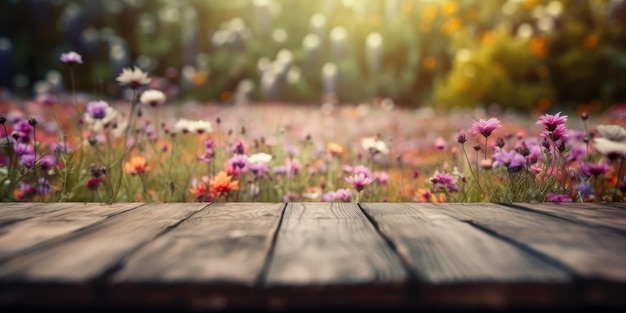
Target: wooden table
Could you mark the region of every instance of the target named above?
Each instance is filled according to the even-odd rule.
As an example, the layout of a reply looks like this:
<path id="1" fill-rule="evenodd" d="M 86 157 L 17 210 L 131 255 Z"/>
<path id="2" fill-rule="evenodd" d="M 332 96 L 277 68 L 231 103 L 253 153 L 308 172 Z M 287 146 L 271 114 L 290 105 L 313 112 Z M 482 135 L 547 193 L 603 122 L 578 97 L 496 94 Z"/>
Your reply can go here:
<path id="1" fill-rule="evenodd" d="M 157 204 L 130 203 L 109 205 L 93 203 L 0 203 L 0 311 L 14 308 L 77 309 L 207 310 L 242 309 L 282 310 L 325 309 L 435 310 L 448 309 L 593 309 L 620 310 L 626 308 L 626 204 L 421 204 L 387 203 L 365 204 L 323 203 L 185 203 Z"/>

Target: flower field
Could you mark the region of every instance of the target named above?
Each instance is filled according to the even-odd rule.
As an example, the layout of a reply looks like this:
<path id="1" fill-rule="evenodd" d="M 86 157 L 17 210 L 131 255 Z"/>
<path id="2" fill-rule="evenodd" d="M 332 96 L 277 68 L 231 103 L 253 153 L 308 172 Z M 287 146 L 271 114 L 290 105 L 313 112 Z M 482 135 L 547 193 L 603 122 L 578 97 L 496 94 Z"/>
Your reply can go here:
<path id="1" fill-rule="evenodd" d="M 151 84 L 159 79 L 137 68 L 124 68 L 115 81 L 129 92 L 129 100 L 104 101 L 96 96 L 68 92 L 59 96 L 47 95 L 25 100 L 6 96 L 1 99 L 0 134 L 0 198 L 4 201 L 62 201 L 131 202 L 251 201 L 440 202 L 623 201 L 626 185 L 622 163 L 626 154 L 626 130 L 623 126 L 626 107 L 614 106 L 602 114 L 589 115 L 585 112 L 543 112 L 524 116 L 495 108 L 488 112 L 482 109 L 445 111 L 427 107 L 410 110 L 396 107 L 387 99 L 355 105 L 330 101 L 319 106 L 297 106 L 278 103 L 253 103 L 241 99 L 233 104 L 201 103 L 173 103 Z M 82 63 L 80 55 L 67 53 L 60 58 L 71 70 Z"/>

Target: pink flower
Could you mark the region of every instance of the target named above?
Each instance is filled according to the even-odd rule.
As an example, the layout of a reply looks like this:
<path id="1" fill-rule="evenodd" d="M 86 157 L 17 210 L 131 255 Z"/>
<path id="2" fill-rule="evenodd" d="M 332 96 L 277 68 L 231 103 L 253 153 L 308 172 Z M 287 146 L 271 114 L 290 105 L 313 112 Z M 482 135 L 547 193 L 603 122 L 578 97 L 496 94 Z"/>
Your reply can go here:
<path id="1" fill-rule="evenodd" d="M 548 138 L 556 142 L 557 141 L 563 141 L 563 142 L 567 140 L 569 135 L 569 132 L 565 124 L 558 124 L 552 131 L 546 130 L 542 131 L 540 135 L 543 137 Z"/>
<path id="2" fill-rule="evenodd" d="M 359 173 L 349 177 L 345 178 L 346 181 L 353 185 L 353 186 L 356 190 L 360 192 L 362 190 L 368 185 L 374 181 L 374 178 L 367 176 L 363 173 Z"/>
<path id="3" fill-rule="evenodd" d="M 437 137 L 435 140 L 435 147 L 439 150 L 444 150 L 446 146 L 446 141 L 441 137 Z"/>
<path id="4" fill-rule="evenodd" d="M 68 53 L 62 53 L 60 57 L 60 60 L 64 63 L 68 65 L 72 66 L 76 64 L 82 64 L 82 56 L 79 54 L 73 51 L 72 51 Z"/>
<path id="5" fill-rule="evenodd" d="M 488 120 L 481 119 L 478 121 L 474 121 L 474 122 L 471 128 L 473 133 L 475 134 L 479 133 L 486 137 L 490 136 L 492 132 L 496 129 L 501 127 L 500 121 L 496 118 L 491 118 Z"/>
<path id="6" fill-rule="evenodd" d="M 568 115 L 560 116 L 561 112 L 559 112 L 554 115 L 546 114 L 542 115 L 536 123 L 536 124 L 541 125 L 545 127 L 547 131 L 553 131 L 560 125 L 565 125 L 565 124 L 567 120 L 567 116 Z"/>
<path id="7" fill-rule="evenodd" d="M 565 194 L 560 194 L 548 193 L 547 196 L 548 201 L 550 202 L 557 203 L 568 202 L 572 202 L 572 198 Z"/>

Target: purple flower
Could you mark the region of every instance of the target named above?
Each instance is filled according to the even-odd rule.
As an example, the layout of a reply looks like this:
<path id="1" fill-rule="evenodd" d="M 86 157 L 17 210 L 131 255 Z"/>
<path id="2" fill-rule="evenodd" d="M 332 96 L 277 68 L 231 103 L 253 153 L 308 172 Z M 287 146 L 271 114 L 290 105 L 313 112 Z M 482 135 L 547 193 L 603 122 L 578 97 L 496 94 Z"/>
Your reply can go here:
<path id="1" fill-rule="evenodd" d="M 548 193 L 547 196 L 548 201 L 550 202 L 557 203 L 568 202 L 572 202 L 572 201 L 571 197 L 565 194 L 560 194 Z"/>
<path id="2" fill-rule="evenodd" d="M 436 192 L 445 191 L 453 192 L 457 192 L 460 190 L 457 184 L 456 178 L 451 174 L 435 172 L 435 173 L 429 180 L 430 183 L 432 183 Z"/>
<path id="3" fill-rule="evenodd" d="M 38 95 L 36 100 L 40 103 L 48 106 L 57 103 L 58 100 L 56 96 L 52 94 L 46 93 L 45 93 Z"/>
<path id="4" fill-rule="evenodd" d="M 34 152 L 33 154 L 27 153 L 29 154 L 24 154 L 20 156 L 20 162 L 27 168 L 31 168 L 34 166 L 35 162 L 35 156 Z"/>
<path id="5" fill-rule="evenodd" d="M 534 144 L 529 146 L 525 145 L 527 149 L 528 153 L 525 157 L 529 165 L 530 164 L 535 164 L 540 160 L 542 159 L 543 155 L 541 150 L 541 146 L 537 143 Z"/>
<path id="6" fill-rule="evenodd" d="M 521 170 L 526 164 L 526 158 L 521 154 L 516 151 L 512 150 L 511 151 L 507 151 L 503 149 L 499 149 L 493 156 L 494 160 L 494 167 L 502 165 L 506 167 L 509 172 L 515 172 Z"/>
<path id="7" fill-rule="evenodd" d="M 583 179 L 579 185 L 575 186 L 575 188 L 580 194 L 583 199 L 585 199 L 595 194 L 595 190 L 594 189 L 589 182 L 589 179 Z"/>
<path id="8" fill-rule="evenodd" d="M 204 146 L 208 149 L 213 149 L 214 145 L 214 141 L 211 139 L 209 139 L 204 142 Z"/>
<path id="9" fill-rule="evenodd" d="M 41 169 L 45 171 L 52 169 L 55 166 L 56 162 L 56 158 L 52 155 L 46 155 L 41 158 Z"/>
<path id="10" fill-rule="evenodd" d="M 252 163 L 248 164 L 248 169 L 253 173 L 254 173 L 257 178 L 264 178 L 268 172 L 269 171 L 267 163 L 264 163 L 259 162 L 255 163 Z"/>
<path id="11" fill-rule="evenodd" d="M 464 130 L 460 130 L 458 133 L 457 138 L 457 142 L 461 144 L 463 144 L 468 141 L 467 134 Z"/>
<path id="12" fill-rule="evenodd" d="M 33 127 L 29 124 L 27 119 L 20 119 L 19 121 L 15 123 L 13 127 L 13 131 L 17 133 L 22 141 L 28 142 L 30 140 L 30 136 L 33 130 Z"/>
<path id="13" fill-rule="evenodd" d="M 245 154 L 247 151 L 248 145 L 242 140 L 238 140 L 232 147 L 231 149 L 232 153 L 237 154 Z"/>
<path id="14" fill-rule="evenodd" d="M 234 169 L 236 170 L 240 170 L 242 172 L 246 170 L 247 168 L 247 161 L 248 157 L 246 155 L 242 154 L 235 154 L 228 160 L 228 164 Z"/>
<path id="15" fill-rule="evenodd" d="M 198 160 L 205 162 L 207 162 L 207 163 L 212 161 L 215 154 L 216 153 L 212 150 L 214 149 L 207 149 L 204 153 L 198 156 Z"/>
<path id="16" fill-rule="evenodd" d="M 367 176 L 363 173 L 359 173 L 352 176 L 346 177 L 345 180 L 351 184 L 352 184 L 355 189 L 360 192 L 361 191 L 368 185 L 374 181 L 375 180 L 371 176 Z"/>
<path id="17" fill-rule="evenodd" d="M 609 164 L 604 161 L 601 162 L 597 164 L 582 162 L 581 162 L 580 166 L 581 170 L 585 176 L 589 177 L 602 175 L 607 173 L 609 169 Z"/>
<path id="18" fill-rule="evenodd" d="M 103 101 L 91 101 L 89 102 L 88 102 L 86 110 L 90 117 L 94 119 L 100 119 L 100 120 L 105 118 L 107 114 L 107 109 L 109 106 L 107 102 Z"/>
<path id="19" fill-rule="evenodd" d="M 483 135 L 485 137 L 489 137 L 494 130 L 501 127 L 500 121 L 496 118 L 491 118 L 487 120 L 481 119 L 478 121 L 474 121 L 474 122 L 471 128 L 473 133 L 475 134 L 479 133 Z"/>
<path id="20" fill-rule="evenodd" d="M 64 63 L 68 65 L 72 66 L 76 64 L 82 64 L 82 56 L 79 54 L 73 51 L 72 51 L 68 53 L 62 53 L 60 57 L 60 60 Z"/>
<path id="21" fill-rule="evenodd" d="M 15 148 L 15 152 L 18 156 L 22 156 L 28 154 L 33 154 L 34 156 L 34 147 L 24 143 L 16 143 Z"/>
<path id="22" fill-rule="evenodd" d="M 539 125 L 543 125 L 547 131 L 551 132 L 555 130 L 559 125 L 565 125 L 565 124 L 567 120 L 567 115 L 561 116 L 560 117 L 561 112 L 559 112 L 554 115 L 546 114 L 542 115 L 536 123 L 537 124 Z"/>
<path id="23" fill-rule="evenodd" d="M 60 143 L 56 142 L 52 142 L 50 145 L 50 150 L 54 152 L 65 153 L 69 153 L 73 152 L 73 150 L 69 144 L 68 142 L 62 142 Z"/>
<path id="24" fill-rule="evenodd" d="M 42 195 L 46 195 L 50 193 L 50 184 L 48 179 L 44 177 L 42 177 L 38 179 L 38 183 L 36 189 L 37 187 L 37 192 Z"/>
<path id="25" fill-rule="evenodd" d="M 289 175 L 293 176 L 297 175 L 300 171 L 302 167 L 300 163 L 297 159 L 288 159 L 286 162 L 286 168 L 288 172 Z"/>

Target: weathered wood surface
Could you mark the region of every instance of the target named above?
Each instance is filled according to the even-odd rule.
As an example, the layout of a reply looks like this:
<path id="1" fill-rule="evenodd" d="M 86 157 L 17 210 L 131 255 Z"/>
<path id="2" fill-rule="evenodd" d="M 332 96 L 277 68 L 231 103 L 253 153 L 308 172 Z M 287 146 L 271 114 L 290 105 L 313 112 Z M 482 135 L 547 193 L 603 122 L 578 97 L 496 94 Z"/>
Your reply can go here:
<path id="1" fill-rule="evenodd" d="M 580 282 L 585 292 L 582 296 L 586 302 L 595 303 L 602 303 L 608 301 L 613 301 L 622 305 L 626 304 L 626 298 L 616 296 L 626 294 L 626 236 L 622 233 L 615 232 L 604 228 L 591 227 L 558 218 L 494 204 L 440 204 L 435 207 L 442 212 L 465 221 L 499 237 L 509 241 L 525 249 L 529 249 L 538 253 L 569 270 Z M 562 210 L 567 211 L 567 205 L 561 204 Z"/>
<path id="2" fill-rule="evenodd" d="M 1 228 L 0 237 L 0 260 L 4 259 L 20 251 L 35 247 L 40 244 L 72 232 L 95 224 L 115 215 L 132 209 L 137 207 L 142 204 L 134 203 L 107 205 L 75 203 L 58 203 L 56 204 L 42 205 L 35 207 L 36 211 L 31 208 L 25 208 L 22 214 L 36 214 L 29 218 L 22 217 L 19 223 L 4 224 Z M 10 216 L 21 216 L 16 212 Z"/>
<path id="3" fill-rule="evenodd" d="M 566 203 L 559 205 L 540 203 L 515 203 L 515 207 L 525 208 L 568 220 L 588 225 L 604 227 L 618 231 L 623 231 L 626 227 L 626 210 L 612 206 L 608 206 L 604 204 L 586 203 Z"/>
<path id="4" fill-rule="evenodd" d="M 52 204 L 30 203 L 0 203 L 0 311 L 13 307 L 35 306 L 40 309 L 53 308 L 210 310 L 255 308 L 273 310 L 306 309 L 519 309 L 606 308 L 618 310 L 626 308 L 626 208 L 610 204 L 443 204 L 245 203 L 193 203 L 147 204 L 136 203 L 108 205 L 73 203 Z"/>
<path id="5" fill-rule="evenodd" d="M 256 204 L 218 203 L 198 212 L 174 229 L 156 239 L 129 257 L 124 267 L 112 277 L 111 301 L 156 308 L 173 307 L 180 304 L 182 298 L 191 308 L 200 309 L 219 309 L 230 304 L 239 308 L 247 308 L 262 305 L 263 298 L 258 296 L 254 288 L 259 281 L 277 228 L 280 221 L 285 204 Z M 224 290 L 229 290 L 230 297 L 224 296 Z M 161 284 L 162 288 L 156 289 L 151 286 Z M 168 296 L 163 296 L 165 288 Z"/>
<path id="6" fill-rule="evenodd" d="M 271 259 L 267 275 L 263 283 L 270 288 L 271 305 L 278 308 L 298 306 L 307 307 L 313 304 L 323 302 L 330 305 L 345 305 L 358 302 L 363 306 L 403 301 L 401 289 L 407 281 L 407 273 L 394 252 L 386 243 L 356 204 L 332 203 L 288 203 Z M 301 292 L 308 290 L 323 290 L 323 298 L 313 292 Z M 378 286 L 376 292 L 368 286 Z M 292 289 L 293 285 L 301 288 Z M 369 288 L 361 288 L 364 284 Z"/>
<path id="7" fill-rule="evenodd" d="M 539 257 L 445 214 L 436 208 L 428 205 L 417 205 L 381 203 L 379 204 L 362 204 L 365 211 L 376 223 L 383 236 L 389 238 L 414 273 L 423 293 L 420 301 L 437 306 L 456 303 L 468 306 L 484 306 L 503 307 L 531 302 L 548 305 L 562 305 L 571 301 L 571 276 L 564 270 Z M 470 295 L 456 292 L 459 283 L 475 290 Z M 503 283 L 511 284 L 509 288 L 502 288 Z"/>

